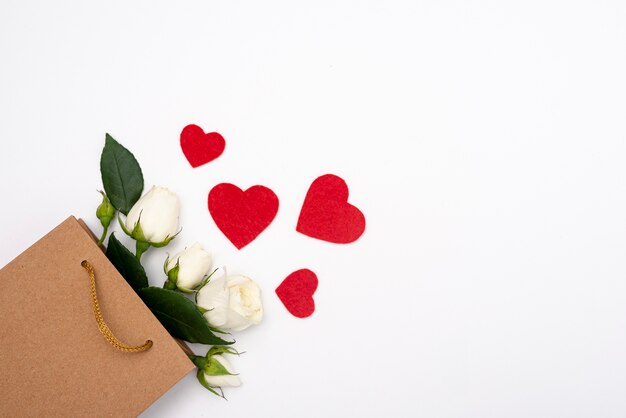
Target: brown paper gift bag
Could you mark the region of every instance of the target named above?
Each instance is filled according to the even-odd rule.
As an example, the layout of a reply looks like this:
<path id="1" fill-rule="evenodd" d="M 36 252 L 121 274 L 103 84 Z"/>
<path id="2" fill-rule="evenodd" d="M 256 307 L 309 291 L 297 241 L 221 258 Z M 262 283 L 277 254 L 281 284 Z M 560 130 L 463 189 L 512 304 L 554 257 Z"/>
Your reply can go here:
<path id="1" fill-rule="evenodd" d="M 0 277 L 0 416 L 136 416 L 151 404 L 194 367 L 179 345 L 167 332 L 108 260 L 85 227 L 74 218 L 70 217 L 2 269 Z M 127 353 L 117 350 L 100 334 L 92 309 L 90 277 L 80 263 L 87 259 L 94 268 L 99 301 L 103 316 L 116 337 L 129 345 L 140 345 L 150 338 L 154 345 L 145 352 Z"/>

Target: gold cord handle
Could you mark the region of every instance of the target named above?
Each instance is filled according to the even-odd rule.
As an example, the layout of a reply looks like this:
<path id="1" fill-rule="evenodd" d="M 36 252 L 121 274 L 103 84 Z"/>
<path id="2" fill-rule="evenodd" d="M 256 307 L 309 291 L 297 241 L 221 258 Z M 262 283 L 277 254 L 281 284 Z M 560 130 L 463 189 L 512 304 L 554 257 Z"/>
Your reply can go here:
<path id="1" fill-rule="evenodd" d="M 130 346 L 123 343 L 116 338 L 105 322 L 100 310 L 96 290 L 95 275 L 94 270 L 90 263 L 86 260 L 81 262 L 81 266 L 88 272 L 91 283 L 91 293 L 94 315 L 100 331 L 107 341 L 114 347 L 123 352 L 140 352 L 145 351 L 151 348 L 153 344 L 152 340 L 147 340 L 142 346 Z"/>

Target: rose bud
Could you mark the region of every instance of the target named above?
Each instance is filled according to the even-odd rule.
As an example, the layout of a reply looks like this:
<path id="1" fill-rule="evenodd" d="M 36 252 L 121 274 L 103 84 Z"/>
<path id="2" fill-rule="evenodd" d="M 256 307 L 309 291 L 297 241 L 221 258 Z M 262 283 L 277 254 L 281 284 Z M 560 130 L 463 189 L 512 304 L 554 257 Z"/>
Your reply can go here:
<path id="1" fill-rule="evenodd" d="M 99 241 L 98 240 L 98 245 L 101 245 L 105 238 L 109 227 L 110 223 L 115 215 L 115 209 L 104 192 L 100 191 L 99 192 L 102 196 L 102 200 L 101 204 L 97 207 L 96 212 L 96 216 L 100 221 L 103 227 L 103 233 Z"/>
<path id="2" fill-rule="evenodd" d="M 223 355 L 214 355 L 209 358 L 204 369 L 204 374 L 206 382 L 211 386 L 218 387 L 237 387 L 241 385 L 241 382 L 238 376 L 234 373 L 234 369 L 228 360 Z"/>
<path id="3" fill-rule="evenodd" d="M 205 317 L 211 326 L 224 330 L 241 331 L 254 324 L 259 324 L 263 316 L 263 309 L 260 289 L 258 285 L 248 277 L 242 276 L 229 276 L 225 271 L 221 277 L 209 280 L 205 285 L 201 287 L 196 296 L 196 303 L 202 309 Z"/>
<path id="4" fill-rule="evenodd" d="M 115 209 L 110 202 L 108 198 L 103 191 L 98 192 L 101 194 L 103 198 L 101 204 L 97 207 L 96 214 L 97 218 L 99 219 L 101 223 L 104 228 L 108 228 L 109 225 L 115 214 Z"/>
<path id="5" fill-rule="evenodd" d="M 128 213 L 125 222 L 120 222 L 121 226 L 125 233 L 137 241 L 137 247 L 138 257 L 151 246 L 160 247 L 167 245 L 178 233 L 178 228 L 180 208 L 179 200 L 176 194 L 163 187 L 153 186 L 147 193 L 138 200 Z"/>
<path id="6" fill-rule="evenodd" d="M 172 258 L 168 258 L 165 263 L 164 270 L 168 277 L 164 287 L 171 290 L 178 288 L 178 290 L 187 293 L 191 292 L 200 285 L 210 270 L 212 263 L 212 256 L 198 243 L 196 243 L 173 256 Z"/>
<path id="7" fill-rule="evenodd" d="M 237 387 L 241 385 L 241 381 L 228 360 L 221 354 L 239 354 L 235 349 L 223 346 L 214 346 L 207 352 L 206 356 L 198 356 L 192 355 L 190 358 L 198 368 L 197 377 L 201 384 L 206 388 L 212 392 L 219 395 L 214 389 L 220 390 L 224 387 Z"/>

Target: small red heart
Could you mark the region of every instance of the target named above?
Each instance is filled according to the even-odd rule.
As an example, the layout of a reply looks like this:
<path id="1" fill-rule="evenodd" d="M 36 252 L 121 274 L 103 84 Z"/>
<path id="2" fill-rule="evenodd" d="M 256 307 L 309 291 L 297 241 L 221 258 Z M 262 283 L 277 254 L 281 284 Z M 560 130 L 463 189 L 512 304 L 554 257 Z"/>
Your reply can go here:
<path id="1" fill-rule="evenodd" d="M 213 187 L 208 196 L 208 209 L 217 226 L 232 243 L 239 249 L 243 248 L 257 237 L 274 219 L 278 210 L 279 202 L 277 197 L 271 189 L 260 185 L 253 186 L 244 191 L 232 184 L 222 183 Z"/>
<path id="2" fill-rule="evenodd" d="M 316 274 L 310 270 L 306 269 L 302 269 L 294 272 L 287 276 L 283 281 L 276 289 L 276 294 L 289 312 L 293 315 L 299 318 L 304 318 L 312 315 L 315 309 L 315 304 L 313 299 L 313 295 L 318 286 L 318 280 Z"/>
<path id="3" fill-rule="evenodd" d="M 349 192 L 346 182 L 339 177 L 331 174 L 327 174 L 317 178 L 311 185 L 305 198 L 300 214 L 296 230 L 305 235 L 322 240 L 335 243 L 351 243 L 360 237 L 364 231 L 366 222 L 363 213 L 356 207 L 348 203 Z"/>
<path id="4" fill-rule="evenodd" d="M 185 156 L 193 168 L 203 165 L 217 158 L 223 153 L 225 146 L 225 140 L 218 132 L 204 133 L 203 129 L 196 125 L 190 124 L 183 129 L 180 135 L 180 145 Z"/>

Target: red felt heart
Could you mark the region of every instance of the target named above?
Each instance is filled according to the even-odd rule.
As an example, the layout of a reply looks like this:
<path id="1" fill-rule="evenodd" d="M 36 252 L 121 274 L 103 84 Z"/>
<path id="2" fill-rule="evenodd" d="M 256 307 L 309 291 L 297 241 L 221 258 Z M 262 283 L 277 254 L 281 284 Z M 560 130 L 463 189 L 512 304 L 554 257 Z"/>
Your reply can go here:
<path id="1" fill-rule="evenodd" d="M 225 140 L 218 132 L 204 133 L 203 129 L 196 125 L 190 124 L 183 129 L 180 135 L 180 144 L 183 152 L 192 167 L 196 168 L 213 160 L 220 156 L 224 150 L 225 146 Z"/>
<path id="2" fill-rule="evenodd" d="M 333 243 L 351 243 L 360 237 L 364 231 L 366 222 L 363 213 L 356 207 L 348 203 L 349 190 L 345 181 L 339 177 L 331 174 L 327 174 L 317 178 L 311 185 L 305 198 L 300 214 L 296 230 L 308 236 Z"/>
<path id="3" fill-rule="evenodd" d="M 244 191 L 232 184 L 224 183 L 215 186 L 210 192 L 208 198 L 208 209 L 217 226 L 232 243 L 239 249 L 243 248 L 257 237 L 274 219 L 278 210 L 279 202 L 277 197 L 271 189 L 259 185 L 253 186 Z"/>
<path id="4" fill-rule="evenodd" d="M 310 270 L 306 269 L 302 269 L 294 272 L 287 276 L 283 281 L 276 289 L 276 294 L 290 313 L 299 318 L 304 318 L 312 315 L 315 309 L 315 304 L 313 299 L 313 295 L 318 286 L 318 280 L 316 274 Z"/>

